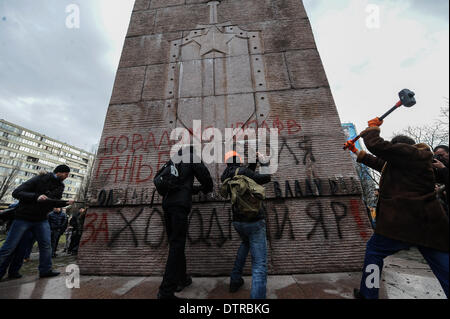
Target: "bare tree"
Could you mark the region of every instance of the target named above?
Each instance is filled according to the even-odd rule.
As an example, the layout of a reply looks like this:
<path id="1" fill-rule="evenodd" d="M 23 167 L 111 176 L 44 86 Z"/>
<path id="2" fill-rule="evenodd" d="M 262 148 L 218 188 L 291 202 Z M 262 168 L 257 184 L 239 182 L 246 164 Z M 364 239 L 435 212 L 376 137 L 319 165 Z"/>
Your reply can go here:
<path id="1" fill-rule="evenodd" d="M 92 179 L 92 174 L 95 160 L 93 160 L 90 166 L 86 176 L 84 179 L 82 184 L 78 191 L 77 195 L 75 200 L 78 202 L 84 202 L 84 206 L 86 207 L 88 203 L 89 197 L 89 192 L 88 194 L 91 185 Z M 94 159 L 95 159 L 96 153 L 95 151 L 94 155 Z"/>
<path id="2" fill-rule="evenodd" d="M 11 189 L 15 184 L 14 182 L 19 172 L 20 168 L 20 166 L 16 166 L 12 168 L 11 168 L 9 172 L 5 175 L 3 176 L 1 181 L 0 184 L 0 202 Z"/>
<path id="3" fill-rule="evenodd" d="M 419 126 L 413 127 L 411 126 L 404 130 L 403 130 L 401 134 L 404 134 L 414 139 L 418 143 L 425 143 L 433 148 L 439 145 L 445 144 L 447 145 L 449 140 L 448 131 L 442 128 L 442 126 L 437 123 L 430 125 Z"/>
<path id="4" fill-rule="evenodd" d="M 376 207 L 377 199 L 375 195 L 375 190 L 378 186 L 378 182 L 376 180 L 372 175 L 373 174 L 373 170 L 366 166 L 360 163 L 357 163 L 356 168 L 358 174 L 360 178 L 362 189 L 362 195 L 365 202 L 367 206 L 372 207 Z"/>
<path id="5" fill-rule="evenodd" d="M 402 131 L 393 135 L 400 135 L 398 134 L 406 135 L 414 139 L 418 143 L 425 143 L 433 148 L 439 145 L 448 145 L 449 141 L 449 109 L 448 98 L 445 105 L 447 106 L 441 108 L 441 112 L 439 118 L 435 120 L 432 124 L 421 126 L 410 126 Z"/>
<path id="6" fill-rule="evenodd" d="M 441 109 L 440 118 L 439 116 L 438 122 L 439 124 L 446 127 L 448 133 L 449 117 L 449 101 L 450 100 L 446 99 L 446 106 L 442 108 Z"/>

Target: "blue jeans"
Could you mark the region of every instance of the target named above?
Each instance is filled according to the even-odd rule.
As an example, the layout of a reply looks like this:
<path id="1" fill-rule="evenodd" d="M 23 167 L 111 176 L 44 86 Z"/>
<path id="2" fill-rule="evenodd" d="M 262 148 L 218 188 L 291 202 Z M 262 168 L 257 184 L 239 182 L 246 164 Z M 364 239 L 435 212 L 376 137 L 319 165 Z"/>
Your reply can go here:
<path id="1" fill-rule="evenodd" d="M 32 251 L 33 248 L 36 241 L 36 239 L 32 233 L 30 231 L 31 235 L 30 240 L 26 247 L 25 246 L 24 259 L 30 259 Z"/>
<path id="2" fill-rule="evenodd" d="M 20 241 L 18 246 L 10 256 L 4 259 L 4 260 L 0 265 L 0 280 L 6 273 L 7 268 L 8 270 L 8 274 L 13 275 L 18 274 L 23 264 L 24 259 L 27 251 L 29 247 L 33 244 L 33 234 L 30 230 L 24 234 L 24 235 Z"/>
<path id="3" fill-rule="evenodd" d="M 51 255 L 52 257 L 51 239 L 50 241 L 51 233 L 49 224 L 47 220 L 39 222 L 33 222 L 17 219 L 13 221 L 13 222 L 7 236 L 6 240 L 0 250 L 0 265 L 2 265 L 5 260 L 13 254 L 22 239 L 27 232 L 31 231 L 38 243 L 39 249 L 39 266 L 38 268 L 41 275 L 49 272 L 52 270 L 52 262 Z"/>
<path id="4" fill-rule="evenodd" d="M 383 259 L 402 250 L 408 249 L 414 245 L 391 239 L 380 235 L 374 234 L 368 242 L 366 252 L 363 271 L 363 275 L 361 281 L 360 291 L 363 297 L 367 299 L 378 299 L 379 295 L 379 289 L 375 287 L 367 287 L 366 280 L 374 273 L 371 267 L 367 268 L 368 266 L 373 265 L 378 266 L 379 272 L 378 283 L 380 280 L 383 264 Z M 440 283 L 448 299 L 449 279 L 449 253 L 442 252 L 429 248 L 419 246 L 417 247 L 435 275 Z M 373 286 L 373 278 L 369 278 L 369 286 Z"/>
<path id="5" fill-rule="evenodd" d="M 261 220 L 253 223 L 237 222 L 233 222 L 234 227 L 242 239 L 242 242 L 238 251 L 234 267 L 231 274 L 231 283 L 237 282 L 241 279 L 247 256 L 250 251 L 252 258 L 252 276 L 251 299 L 266 299 L 267 269 L 267 251 L 266 228 L 266 224 L 265 220 Z"/>

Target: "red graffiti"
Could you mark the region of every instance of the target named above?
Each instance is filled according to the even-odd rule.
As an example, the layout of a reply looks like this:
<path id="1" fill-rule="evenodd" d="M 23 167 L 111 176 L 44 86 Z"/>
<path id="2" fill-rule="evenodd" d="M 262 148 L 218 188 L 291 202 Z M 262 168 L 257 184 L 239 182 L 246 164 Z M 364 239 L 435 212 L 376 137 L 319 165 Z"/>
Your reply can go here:
<path id="1" fill-rule="evenodd" d="M 356 200 L 352 200 L 350 201 L 351 211 L 356 223 L 357 224 L 360 231 L 360 236 L 364 239 L 366 240 L 369 237 L 366 231 L 365 232 L 365 227 L 363 222 L 360 216 L 359 207 L 359 202 Z"/>
<path id="2" fill-rule="evenodd" d="M 288 131 L 289 135 L 295 134 L 301 131 L 301 127 L 296 121 L 292 119 L 287 121 Z"/>
<path id="3" fill-rule="evenodd" d="M 156 141 L 155 135 L 151 131 L 145 139 L 141 134 L 133 134 L 131 138 L 126 135 L 122 135 L 119 137 L 114 136 L 106 137 L 104 141 L 104 155 L 122 154 L 126 152 L 130 152 L 134 153 L 140 150 L 145 152 L 149 152 L 149 150 L 154 150 L 159 151 L 162 145 L 170 146 L 174 143 L 170 139 L 170 135 L 168 131 L 164 131 L 159 139 L 159 144 Z"/>
<path id="4" fill-rule="evenodd" d="M 149 132 L 147 136 L 137 133 L 128 135 L 110 136 L 105 138 L 103 144 L 103 153 L 99 153 L 99 157 L 94 175 L 96 179 L 102 178 L 103 182 L 112 181 L 115 183 L 123 183 L 125 182 L 137 184 L 145 183 L 151 180 L 154 175 L 170 158 L 170 148 L 178 141 L 171 141 L 169 132 L 164 130 L 160 136 L 155 136 L 154 132 Z M 254 129 L 261 128 L 273 128 L 278 129 L 280 136 L 284 132 L 292 135 L 301 131 L 301 127 L 295 119 L 281 120 L 277 116 L 270 127 L 265 120 L 260 123 L 256 120 L 249 121 L 248 123 L 239 122 L 231 125 L 231 128 Z M 147 162 L 143 156 L 153 152 L 158 154 L 158 160 L 157 164 Z M 202 136 L 202 129 L 199 125 L 199 131 L 194 133 L 198 136 Z M 204 128 L 203 132 L 213 127 L 211 126 Z M 189 131 L 192 136 L 193 132 L 191 127 Z M 238 132 L 236 138 L 243 133 Z"/>
<path id="5" fill-rule="evenodd" d="M 128 182 L 140 184 L 149 181 L 153 176 L 155 171 L 152 165 L 150 165 L 144 162 L 144 155 L 135 156 L 133 155 L 128 155 L 124 164 L 124 158 L 120 156 L 111 156 L 99 157 L 98 164 L 95 174 L 95 179 L 98 179 L 101 175 L 107 182 L 111 177 L 114 181 L 114 183 L 125 182 L 128 177 Z M 167 156 L 167 162 L 169 152 L 164 151 L 160 152 L 158 156 L 159 160 L 157 168 L 161 167 L 166 162 L 162 162 L 161 157 L 162 155 Z"/>
<path id="6" fill-rule="evenodd" d="M 105 138 L 103 143 L 104 147 L 104 156 L 119 154 L 123 154 L 127 152 L 134 153 L 140 151 L 148 153 L 150 151 L 161 151 L 162 146 L 165 148 L 169 147 L 176 143 L 176 141 L 170 141 L 170 133 L 167 131 L 163 131 L 161 136 L 158 139 L 153 132 L 149 132 L 145 138 L 142 134 L 136 133 L 131 135 L 111 136 Z M 268 125 L 265 120 L 260 123 L 256 120 L 252 120 L 247 123 L 240 122 L 230 125 L 230 128 L 242 128 L 242 130 L 263 128 L 268 129 L 273 128 L 278 129 L 280 135 L 286 132 L 290 135 L 300 132 L 302 128 L 295 119 L 281 120 L 278 116 L 273 120 L 272 125 Z M 195 136 L 202 136 L 201 126 L 195 133 Z M 193 136 L 194 132 L 192 128 L 187 128 L 191 136 Z M 203 129 L 203 133 L 208 129 L 214 126 L 209 126 L 204 128 Z"/>
<path id="7" fill-rule="evenodd" d="M 80 243 L 80 247 L 89 242 L 95 243 L 99 237 L 99 235 L 103 233 L 104 242 L 107 243 L 109 239 L 108 224 L 107 217 L 107 213 L 101 213 L 101 219 L 97 227 L 98 213 L 88 213 L 86 216 L 86 220 L 91 220 L 86 224 L 84 225 L 83 230 L 83 234 L 84 240 Z"/>
<path id="8" fill-rule="evenodd" d="M 259 124 L 257 120 L 253 120 L 247 123 L 239 122 L 231 125 L 231 128 L 242 128 L 243 130 L 248 129 L 254 129 L 263 128 L 268 129 L 272 128 L 277 129 L 280 135 L 287 130 L 287 134 L 291 135 L 295 134 L 301 131 L 301 125 L 297 123 L 297 121 L 293 119 L 286 120 L 282 121 L 279 117 L 275 117 L 272 123 L 272 125 L 268 125 L 265 120 L 260 123 Z"/>

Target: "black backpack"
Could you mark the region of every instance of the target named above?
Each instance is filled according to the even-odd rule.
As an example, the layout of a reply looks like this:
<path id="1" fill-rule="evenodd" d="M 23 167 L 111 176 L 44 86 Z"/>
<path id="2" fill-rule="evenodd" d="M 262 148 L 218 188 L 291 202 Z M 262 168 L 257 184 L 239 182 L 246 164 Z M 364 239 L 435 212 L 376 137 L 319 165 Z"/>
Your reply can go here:
<path id="1" fill-rule="evenodd" d="M 179 165 L 174 164 L 170 159 L 157 173 L 153 181 L 157 191 L 162 196 L 168 195 L 169 191 L 178 189 L 180 185 L 179 172 Z"/>

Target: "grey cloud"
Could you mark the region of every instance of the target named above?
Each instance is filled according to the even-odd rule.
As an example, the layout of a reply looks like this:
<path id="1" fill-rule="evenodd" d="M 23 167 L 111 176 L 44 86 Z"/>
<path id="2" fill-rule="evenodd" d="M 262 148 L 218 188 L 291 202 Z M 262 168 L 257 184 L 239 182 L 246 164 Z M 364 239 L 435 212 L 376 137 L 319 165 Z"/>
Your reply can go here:
<path id="1" fill-rule="evenodd" d="M 65 142 L 90 150 L 92 145 L 98 142 L 110 97 L 115 71 L 109 64 L 102 60 L 111 48 L 99 26 L 91 0 L 68 1 L 54 0 L 43 1 L 9 0 L 0 3 L 0 65 L 0 117 L 52 137 L 61 139 Z M 65 23 L 67 15 L 64 8 L 71 3 L 79 4 L 81 11 L 81 29 L 67 29 Z M 14 103 L 20 98 L 26 98 L 34 102 L 27 107 L 20 107 L 20 113 L 13 109 Z"/>
<path id="2" fill-rule="evenodd" d="M 413 9 L 422 13 L 431 15 L 448 20 L 449 16 L 449 0 L 410 0 Z"/>
<path id="3" fill-rule="evenodd" d="M 303 0 L 304 5 L 307 9 L 308 10 L 313 10 L 317 8 L 320 4 L 321 0 Z"/>

